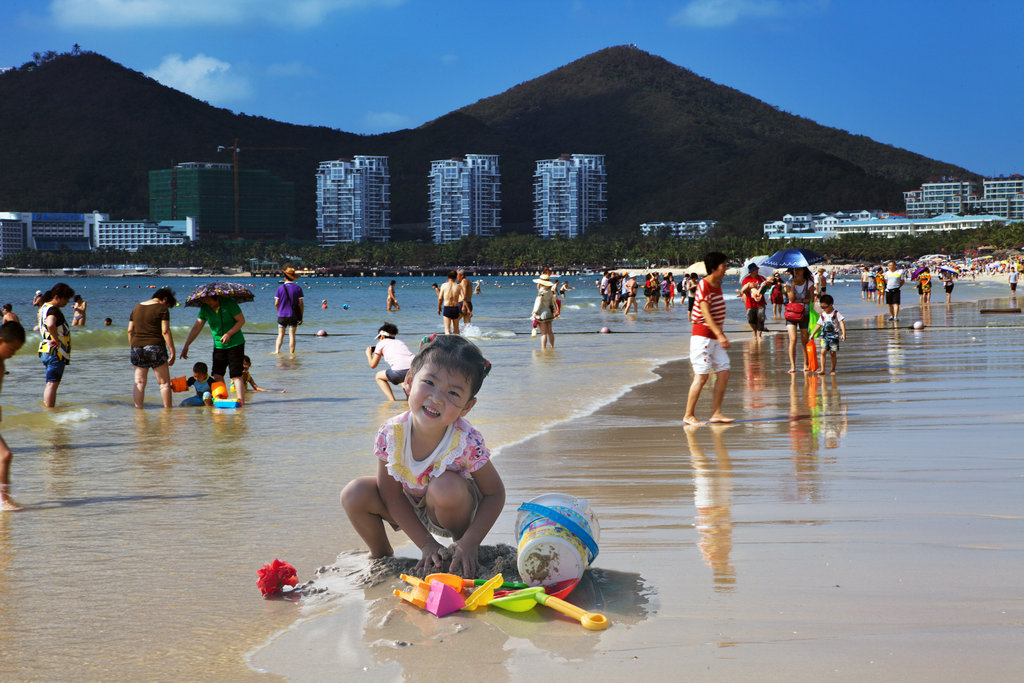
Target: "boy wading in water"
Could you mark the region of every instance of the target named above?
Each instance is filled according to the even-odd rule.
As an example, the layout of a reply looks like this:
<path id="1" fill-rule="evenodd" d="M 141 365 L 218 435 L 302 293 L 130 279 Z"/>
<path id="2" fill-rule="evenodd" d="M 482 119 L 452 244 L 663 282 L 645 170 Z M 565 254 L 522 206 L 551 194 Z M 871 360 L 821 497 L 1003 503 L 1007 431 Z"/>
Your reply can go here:
<path id="1" fill-rule="evenodd" d="M 695 417 L 695 408 L 701 392 L 713 370 L 716 375 L 712 404 L 712 413 L 708 423 L 731 423 L 735 419 L 724 416 L 720 411 L 729 375 L 730 361 L 727 353 L 730 343 L 722 328 L 725 319 L 726 307 L 721 287 L 727 268 L 727 256 L 719 252 L 711 252 L 706 255 L 704 262 L 708 275 L 698 283 L 691 319 L 693 325 L 690 347 L 690 358 L 694 371 L 694 378 L 688 393 L 684 422 L 688 425 L 699 425 L 704 424 Z"/>

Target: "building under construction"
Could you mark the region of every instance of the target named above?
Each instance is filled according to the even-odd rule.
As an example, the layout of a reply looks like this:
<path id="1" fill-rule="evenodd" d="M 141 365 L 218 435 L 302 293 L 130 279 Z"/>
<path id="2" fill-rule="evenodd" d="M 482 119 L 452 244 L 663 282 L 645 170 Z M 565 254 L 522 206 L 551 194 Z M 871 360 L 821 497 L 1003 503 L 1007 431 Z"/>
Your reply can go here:
<path id="1" fill-rule="evenodd" d="M 191 216 L 196 218 L 202 232 L 202 239 L 278 239 L 290 237 L 294 232 L 294 183 L 280 179 L 265 170 L 239 169 L 237 173 L 238 190 L 237 197 L 238 224 L 236 229 L 235 171 L 231 163 L 190 162 L 179 164 L 171 169 L 149 171 L 150 218 L 154 220 L 176 220 Z"/>

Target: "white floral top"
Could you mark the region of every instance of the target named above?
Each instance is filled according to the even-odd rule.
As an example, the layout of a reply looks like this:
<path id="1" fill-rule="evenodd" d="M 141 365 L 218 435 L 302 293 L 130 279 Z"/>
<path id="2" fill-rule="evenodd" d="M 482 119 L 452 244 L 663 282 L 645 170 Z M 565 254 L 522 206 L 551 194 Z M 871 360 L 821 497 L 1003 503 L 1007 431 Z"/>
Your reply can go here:
<path id="1" fill-rule="evenodd" d="M 426 492 L 430 479 L 439 476 L 449 470 L 457 472 L 467 479 L 489 461 L 490 453 L 484 442 L 482 435 L 464 418 L 460 418 L 448 428 L 440 442 L 430 456 L 421 461 L 416 461 L 412 456 L 409 438 L 411 426 L 409 410 L 387 421 L 379 430 L 376 439 L 375 455 L 386 463 L 389 474 L 402 485 L 404 490 L 415 503 L 419 504 Z"/>

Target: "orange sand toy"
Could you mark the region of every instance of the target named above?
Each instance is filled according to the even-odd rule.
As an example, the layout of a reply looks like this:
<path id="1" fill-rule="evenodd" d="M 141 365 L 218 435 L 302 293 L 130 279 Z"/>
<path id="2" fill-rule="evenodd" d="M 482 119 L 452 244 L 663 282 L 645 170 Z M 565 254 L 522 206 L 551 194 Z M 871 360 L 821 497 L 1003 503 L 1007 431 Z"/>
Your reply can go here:
<path id="1" fill-rule="evenodd" d="M 188 390 L 187 379 L 186 375 L 181 377 L 171 379 L 171 383 L 172 391 L 177 392 L 183 392 Z"/>
<path id="2" fill-rule="evenodd" d="M 403 592 L 396 589 L 392 593 L 402 599 L 413 604 L 422 609 L 426 609 L 426 602 L 429 595 L 430 587 L 429 583 L 416 577 L 411 576 L 401 573 L 400 578 L 404 581 L 410 584 L 412 588 L 409 592 Z"/>
<path id="3" fill-rule="evenodd" d="M 224 382 L 216 381 L 211 384 L 211 394 L 214 399 L 227 399 L 229 395 Z"/>

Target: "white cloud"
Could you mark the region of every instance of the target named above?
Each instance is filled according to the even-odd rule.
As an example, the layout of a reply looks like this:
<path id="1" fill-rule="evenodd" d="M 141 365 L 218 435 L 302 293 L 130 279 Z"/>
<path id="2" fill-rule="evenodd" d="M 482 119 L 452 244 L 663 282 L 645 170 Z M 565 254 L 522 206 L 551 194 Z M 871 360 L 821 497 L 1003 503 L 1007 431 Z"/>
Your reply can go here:
<path id="1" fill-rule="evenodd" d="M 412 124 L 412 120 L 407 116 L 391 112 L 369 112 L 362 118 L 367 132 L 373 133 L 386 132 L 407 128 Z"/>
<path id="2" fill-rule="evenodd" d="M 249 99 L 253 95 L 251 84 L 247 78 L 232 71 L 231 64 L 199 53 L 190 59 L 184 61 L 179 53 L 166 56 L 160 65 L 146 74 L 163 84 L 186 93 L 194 97 L 217 105 Z"/>
<path id="3" fill-rule="evenodd" d="M 405 0 L 50 0 L 50 12 L 57 24 L 67 27 L 99 27 L 104 28 L 210 26 L 242 25 L 254 22 L 303 28 L 319 25 L 332 13 L 353 9 L 390 7 L 402 4 Z"/>
<path id="4" fill-rule="evenodd" d="M 759 18 L 779 16 L 784 12 L 780 0 L 692 0 L 680 11 L 671 17 L 670 22 L 675 25 L 702 28 L 713 28 L 730 26 L 748 18 Z"/>

